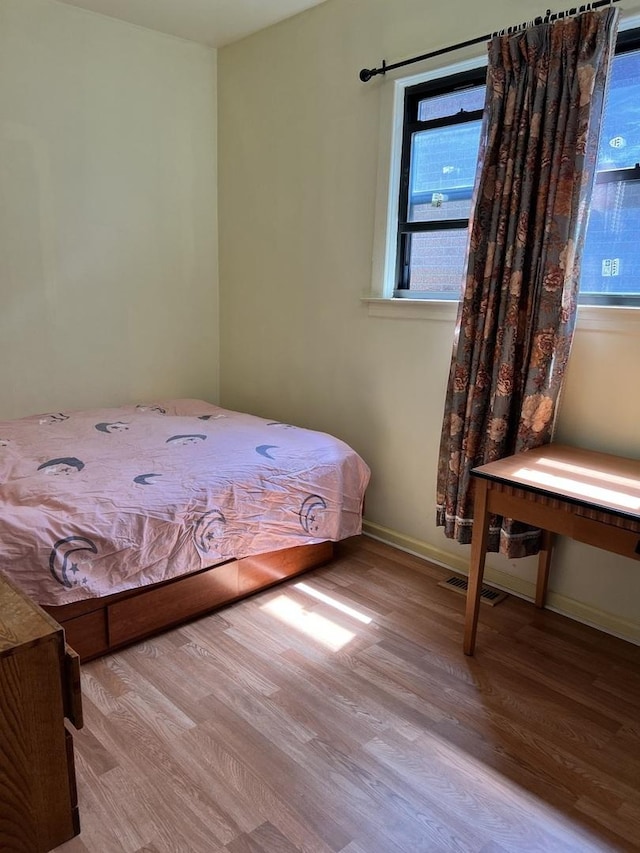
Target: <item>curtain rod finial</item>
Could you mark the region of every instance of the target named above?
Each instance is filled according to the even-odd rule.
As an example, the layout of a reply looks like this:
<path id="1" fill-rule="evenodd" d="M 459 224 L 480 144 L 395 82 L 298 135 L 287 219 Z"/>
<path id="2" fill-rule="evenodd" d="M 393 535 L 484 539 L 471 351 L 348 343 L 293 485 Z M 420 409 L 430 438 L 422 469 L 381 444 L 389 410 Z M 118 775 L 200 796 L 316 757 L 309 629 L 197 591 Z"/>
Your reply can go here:
<path id="1" fill-rule="evenodd" d="M 359 79 L 363 82 L 367 82 L 373 77 L 380 74 L 385 75 L 387 67 L 386 60 L 382 60 L 382 64 L 379 68 L 367 69 L 362 69 L 359 74 Z"/>

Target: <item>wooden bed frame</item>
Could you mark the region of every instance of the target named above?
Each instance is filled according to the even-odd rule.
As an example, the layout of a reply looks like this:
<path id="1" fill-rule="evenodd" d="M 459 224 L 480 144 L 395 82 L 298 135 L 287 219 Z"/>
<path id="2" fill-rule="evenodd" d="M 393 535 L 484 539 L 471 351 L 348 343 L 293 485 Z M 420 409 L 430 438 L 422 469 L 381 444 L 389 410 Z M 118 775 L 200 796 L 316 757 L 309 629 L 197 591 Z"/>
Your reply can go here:
<path id="1" fill-rule="evenodd" d="M 233 560 L 164 582 L 100 598 L 91 599 L 59 606 L 43 606 L 44 610 L 64 628 L 66 641 L 85 662 L 206 613 L 310 569 L 326 563 L 333 556 L 333 542 L 322 542 Z"/>

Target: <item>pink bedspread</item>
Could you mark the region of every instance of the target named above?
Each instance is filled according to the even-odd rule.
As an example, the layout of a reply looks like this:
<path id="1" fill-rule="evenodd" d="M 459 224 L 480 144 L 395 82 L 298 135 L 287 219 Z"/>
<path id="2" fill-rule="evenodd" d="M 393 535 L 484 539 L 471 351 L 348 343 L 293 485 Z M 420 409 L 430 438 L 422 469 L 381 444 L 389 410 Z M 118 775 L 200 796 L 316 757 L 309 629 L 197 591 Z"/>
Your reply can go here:
<path id="1" fill-rule="evenodd" d="M 370 470 L 350 447 L 329 435 L 222 409 L 199 400 L 175 400 L 151 405 L 42 415 L 0 423 L 0 570 L 40 604 L 55 605 L 102 596 L 167 579 L 235 557 L 241 557 L 324 540 L 336 540 L 360 533 L 362 501 Z"/>

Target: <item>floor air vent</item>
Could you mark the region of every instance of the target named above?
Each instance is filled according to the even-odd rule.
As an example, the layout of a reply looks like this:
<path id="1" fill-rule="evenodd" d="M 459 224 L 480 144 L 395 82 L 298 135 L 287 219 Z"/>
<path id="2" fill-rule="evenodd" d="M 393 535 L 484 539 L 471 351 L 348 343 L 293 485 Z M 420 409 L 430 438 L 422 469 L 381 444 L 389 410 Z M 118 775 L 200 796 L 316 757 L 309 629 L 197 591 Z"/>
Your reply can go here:
<path id="1" fill-rule="evenodd" d="M 438 586 L 466 595 L 468 586 L 467 578 L 459 576 L 452 576 L 439 582 Z M 481 590 L 481 601 L 492 606 L 497 605 L 507 597 L 507 593 L 505 593 L 490 587 L 482 585 Z"/>

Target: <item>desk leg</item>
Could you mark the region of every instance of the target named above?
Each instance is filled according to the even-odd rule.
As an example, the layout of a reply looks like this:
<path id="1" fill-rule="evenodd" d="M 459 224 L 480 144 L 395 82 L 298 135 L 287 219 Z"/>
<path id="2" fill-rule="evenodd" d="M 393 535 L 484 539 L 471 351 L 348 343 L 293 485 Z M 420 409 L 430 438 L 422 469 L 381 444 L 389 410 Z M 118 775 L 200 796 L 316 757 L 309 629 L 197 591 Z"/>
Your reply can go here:
<path id="1" fill-rule="evenodd" d="M 539 608 L 543 608 L 545 603 L 549 573 L 554 541 L 554 534 L 546 530 L 542 530 L 542 537 L 541 548 L 539 554 L 535 604 Z"/>
<path id="2" fill-rule="evenodd" d="M 474 651 L 480 601 L 480 597 L 485 561 L 489 522 L 489 516 L 487 510 L 487 497 L 489 486 L 489 481 L 482 479 L 477 479 L 475 485 L 474 519 L 465 618 L 464 644 L 463 648 L 466 655 L 472 655 Z"/>

